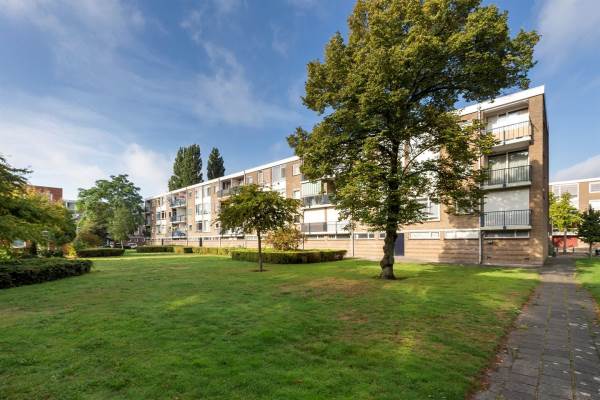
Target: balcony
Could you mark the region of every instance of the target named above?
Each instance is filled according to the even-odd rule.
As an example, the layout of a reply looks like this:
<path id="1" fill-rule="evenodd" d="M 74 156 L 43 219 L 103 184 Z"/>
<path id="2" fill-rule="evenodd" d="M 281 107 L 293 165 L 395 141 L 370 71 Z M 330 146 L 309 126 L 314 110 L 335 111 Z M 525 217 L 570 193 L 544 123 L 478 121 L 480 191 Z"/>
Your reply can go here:
<path id="1" fill-rule="evenodd" d="M 185 207 L 186 205 L 186 199 L 182 198 L 172 198 L 170 201 L 170 203 L 172 208 L 181 207 Z"/>
<path id="2" fill-rule="evenodd" d="M 530 141 L 532 136 L 532 125 L 530 120 L 498 127 L 486 130 L 487 132 L 493 134 L 497 142 L 495 147 L 510 145 L 509 144 L 526 142 Z"/>
<path id="3" fill-rule="evenodd" d="M 337 234 L 349 234 L 349 231 L 345 229 L 349 222 L 316 222 L 312 223 L 301 223 L 301 232 L 308 234 L 316 233 Z"/>
<path id="4" fill-rule="evenodd" d="M 523 186 L 531 184 L 531 165 L 526 165 L 522 166 L 500 169 L 488 170 L 488 175 L 483 185 L 487 189 L 503 188 L 510 187 Z"/>
<path id="5" fill-rule="evenodd" d="M 217 193 L 218 197 L 224 197 L 236 194 L 239 192 L 240 188 L 240 186 L 234 186 L 236 187 L 232 187 L 220 190 Z"/>
<path id="6" fill-rule="evenodd" d="M 172 231 L 171 237 L 174 239 L 176 239 L 185 238 L 187 235 L 185 231 L 177 230 L 176 231 Z"/>
<path id="7" fill-rule="evenodd" d="M 303 200 L 303 207 L 308 208 L 322 206 L 331 204 L 330 200 L 330 196 L 327 194 L 320 194 L 322 195 L 318 195 L 303 197 L 302 202 Z"/>
<path id="8" fill-rule="evenodd" d="M 526 209 L 524 210 L 515 210 L 499 211 L 483 212 L 481 215 L 481 225 L 482 229 L 487 230 L 525 229 L 531 229 L 531 209 Z"/>
<path id="9" fill-rule="evenodd" d="M 174 223 L 185 223 L 186 221 L 186 216 L 184 215 L 180 215 L 178 216 L 172 216 L 171 218 L 171 222 Z"/>

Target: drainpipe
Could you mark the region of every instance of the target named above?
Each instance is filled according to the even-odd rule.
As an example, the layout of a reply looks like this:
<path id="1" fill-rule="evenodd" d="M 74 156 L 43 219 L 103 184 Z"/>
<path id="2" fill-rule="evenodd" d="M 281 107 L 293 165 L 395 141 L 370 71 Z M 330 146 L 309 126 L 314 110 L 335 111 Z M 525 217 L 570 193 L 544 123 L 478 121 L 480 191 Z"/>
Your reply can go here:
<path id="1" fill-rule="evenodd" d="M 479 229 L 478 242 L 478 264 L 483 264 L 483 233 L 481 230 L 482 220 L 483 204 L 483 200 L 480 200 L 480 208 Z M 478 119 L 481 123 L 482 119 L 481 105 L 478 105 Z M 482 167 L 482 155 L 480 155 L 478 162 L 478 168 L 481 169 Z"/>

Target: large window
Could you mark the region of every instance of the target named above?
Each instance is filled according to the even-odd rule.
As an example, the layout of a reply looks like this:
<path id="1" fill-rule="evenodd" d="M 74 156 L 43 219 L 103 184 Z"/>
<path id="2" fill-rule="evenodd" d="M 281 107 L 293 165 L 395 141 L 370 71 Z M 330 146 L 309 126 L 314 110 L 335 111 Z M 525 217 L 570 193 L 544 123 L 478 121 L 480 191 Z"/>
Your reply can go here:
<path id="1" fill-rule="evenodd" d="M 435 240 L 440 239 L 440 232 L 438 231 L 417 231 L 413 232 L 409 232 L 409 239 L 414 240 Z"/>
<path id="2" fill-rule="evenodd" d="M 292 175 L 294 175 L 295 176 L 300 174 L 300 165 L 298 162 L 297 164 L 293 164 L 292 169 Z"/>
<path id="3" fill-rule="evenodd" d="M 596 193 L 600 192 L 600 181 L 595 181 L 597 182 L 590 182 L 589 187 L 589 192 L 592 193 Z"/>
<path id="4" fill-rule="evenodd" d="M 508 231 L 486 231 L 483 236 L 487 239 L 512 239 L 525 238 L 529 238 L 529 231 L 506 230 Z"/>
<path id="5" fill-rule="evenodd" d="M 479 235 L 479 232 L 475 230 L 453 230 L 451 231 L 446 231 L 444 234 L 444 238 L 447 239 L 478 239 Z"/>
<path id="6" fill-rule="evenodd" d="M 285 180 L 285 174 L 286 172 L 285 165 L 280 165 L 272 168 L 272 182 L 276 182 L 280 181 Z"/>
<path id="7" fill-rule="evenodd" d="M 422 198 L 417 201 L 423 205 L 422 209 L 425 214 L 425 218 L 428 220 L 436 220 L 440 218 L 440 205 L 434 201 L 428 198 Z"/>
<path id="8" fill-rule="evenodd" d="M 556 198 L 560 198 L 563 194 L 568 193 L 570 196 L 571 203 L 574 207 L 579 208 L 579 201 L 578 197 L 579 191 L 579 187 L 578 183 L 569 183 L 567 184 L 562 184 L 552 185 L 552 192 Z"/>

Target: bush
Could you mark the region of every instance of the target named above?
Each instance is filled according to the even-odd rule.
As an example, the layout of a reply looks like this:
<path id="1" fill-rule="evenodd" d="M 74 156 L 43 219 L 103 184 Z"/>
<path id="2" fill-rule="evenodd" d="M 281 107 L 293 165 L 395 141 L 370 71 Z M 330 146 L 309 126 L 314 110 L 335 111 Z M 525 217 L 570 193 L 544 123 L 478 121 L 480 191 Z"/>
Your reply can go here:
<path id="1" fill-rule="evenodd" d="M 180 254 L 189 253 L 193 253 L 193 251 L 192 247 L 174 246 L 173 245 L 173 249 L 175 253 Z"/>
<path id="2" fill-rule="evenodd" d="M 50 257 L 63 257 L 63 250 L 59 248 L 56 249 L 52 250 L 50 250 L 46 249 L 38 251 L 38 254 L 43 257 L 49 258 Z"/>
<path id="3" fill-rule="evenodd" d="M 266 240 L 267 244 L 271 245 L 274 249 L 279 250 L 297 250 L 300 245 L 303 236 L 301 232 L 297 229 L 293 227 L 284 227 L 268 234 Z"/>
<path id="4" fill-rule="evenodd" d="M 70 260 L 58 258 L 48 258 L 44 259 L 35 259 L 17 260 L 0 263 L 0 288 L 6 288 L 55 280 L 71 276 L 81 275 L 90 271 L 92 264 L 91 260 Z"/>
<path id="5" fill-rule="evenodd" d="M 263 252 L 263 260 L 265 263 L 280 264 L 297 264 L 314 263 L 331 261 L 342 260 L 347 250 L 306 250 L 286 251 L 268 250 Z M 258 262 L 258 251 L 254 249 L 231 250 L 231 257 L 233 260 Z"/>
<path id="6" fill-rule="evenodd" d="M 139 246 L 134 250 L 139 253 L 150 253 L 169 252 L 174 252 L 174 246 L 158 246 L 160 245 L 154 246 L 148 245 L 146 246 Z"/>
<path id="7" fill-rule="evenodd" d="M 73 242 L 73 246 L 78 250 L 92 247 L 93 248 L 100 246 L 103 242 L 102 238 L 95 234 L 87 231 L 79 232 L 77 236 Z"/>
<path id="8" fill-rule="evenodd" d="M 241 249 L 238 247 L 193 247 L 192 249 L 193 253 L 205 255 L 230 255 L 232 251 L 236 249 Z"/>
<path id="9" fill-rule="evenodd" d="M 119 248 L 91 248 L 89 249 L 83 249 L 77 250 L 77 257 L 101 257 L 122 256 L 126 250 Z"/>

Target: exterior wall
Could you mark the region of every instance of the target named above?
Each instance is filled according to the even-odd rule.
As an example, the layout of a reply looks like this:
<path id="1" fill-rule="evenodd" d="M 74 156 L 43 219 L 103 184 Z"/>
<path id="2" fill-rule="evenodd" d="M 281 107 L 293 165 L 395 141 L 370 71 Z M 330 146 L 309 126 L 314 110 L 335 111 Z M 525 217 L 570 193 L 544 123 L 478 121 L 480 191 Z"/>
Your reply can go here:
<path id="1" fill-rule="evenodd" d="M 63 189 L 61 188 L 31 185 L 27 185 L 27 188 L 39 194 L 47 196 L 50 201 L 55 202 L 62 202 L 63 198 Z"/>
<path id="2" fill-rule="evenodd" d="M 528 97 L 522 95 L 513 103 L 509 102 L 514 97 L 498 98 L 495 103 L 487 103 L 461 112 L 461 118 L 465 121 L 486 117 L 499 107 L 506 109 L 528 108 L 531 138 L 517 144 L 518 149 L 528 149 L 531 181 L 521 188 L 529 191 L 528 199 L 531 216 L 528 226 L 518 228 L 528 232 L 528 237 L 510 238 L 488 238 L 481 227 L 481 216 L 476 213 L 468 215 L 454 215 L 449 213 L 445 207 L 441 205 L 439 218 L 404 227 L 400 231 L 404 236 L 404 255 L 397 258 L 439 262 L 476 263 L 503 265 L 542 264 L 547 256 L 548 239 L 548 137 L 543 90 L 538 90 Z M 148 222 L 152 228 L 152 242 L 178 243 L 194 246 L 202 244 L 207 247 L 257 247 L 256 237 L 252 235 L 233 237 L 221 236 L 216 221 L 221 202 L 226 196 L 220 198 L 219 193 L 225 181 L 249 183 L 250 179 L 255 184 L 274 189 L 272 178 L 273 167 L 285 165 L 285 197 L 293 197 L 295 190 L 302 190 L 302 174 L 293 175 L 293 166 L 302 163 L 296 156 L 189 187 L 184 189 L 187 197 L 186 220 L 187 238 L 171 240 L 169 229 L 163 234 L 157 234 L 155 229 L 157 205 L 153 199 L 149 203 Z M 320 210 L 320 215 L 313 221 L 308 220 L 299 222 L 318 222 L 317 227 L 325 225 L 327 232 L 312 231 L 306 236 L 301 247 L 306 249 L 325 248 L 347 250 L 349 256 L 379 260 L 383 254 L 384 237 L 380 232 L 369 233 L 368 227 L 356 227 L 354 232 L 342 231 L 339 225 L 333 224 L 335 231 L 329 231 L 331 223 L 336 221 L 337 212 L 330 204 L 312 203 L 311 207 L 304 208 L 304 212 Z M 199 232 L 196 228 L 196 192 L 206 186 L 211 187 L 210 212 L 211 224 L 208 232 Z M 439 239 L 423 239 L 411 238 L 411 232 L 439 232 Z M 458 229 L 473 232 L 470 238 L 452 239 L 445 236 Z M 168 203 L 171 193 L 166 193 L 158 197 L 164 196 L 168 229 L 174 226 L 170 220 L 172 209 Z M 332 190 L 330 182 L 324 182 L 324 194 Z M 487 166 L 487 158 L 482 158 L 476 167 Z M 516 188 L 506 187 L 495 191 L 510 191 Z M 499 149 L 503 155 L 509 149 Z M 580 196 L 582 202 L 587 200 Z"/>

